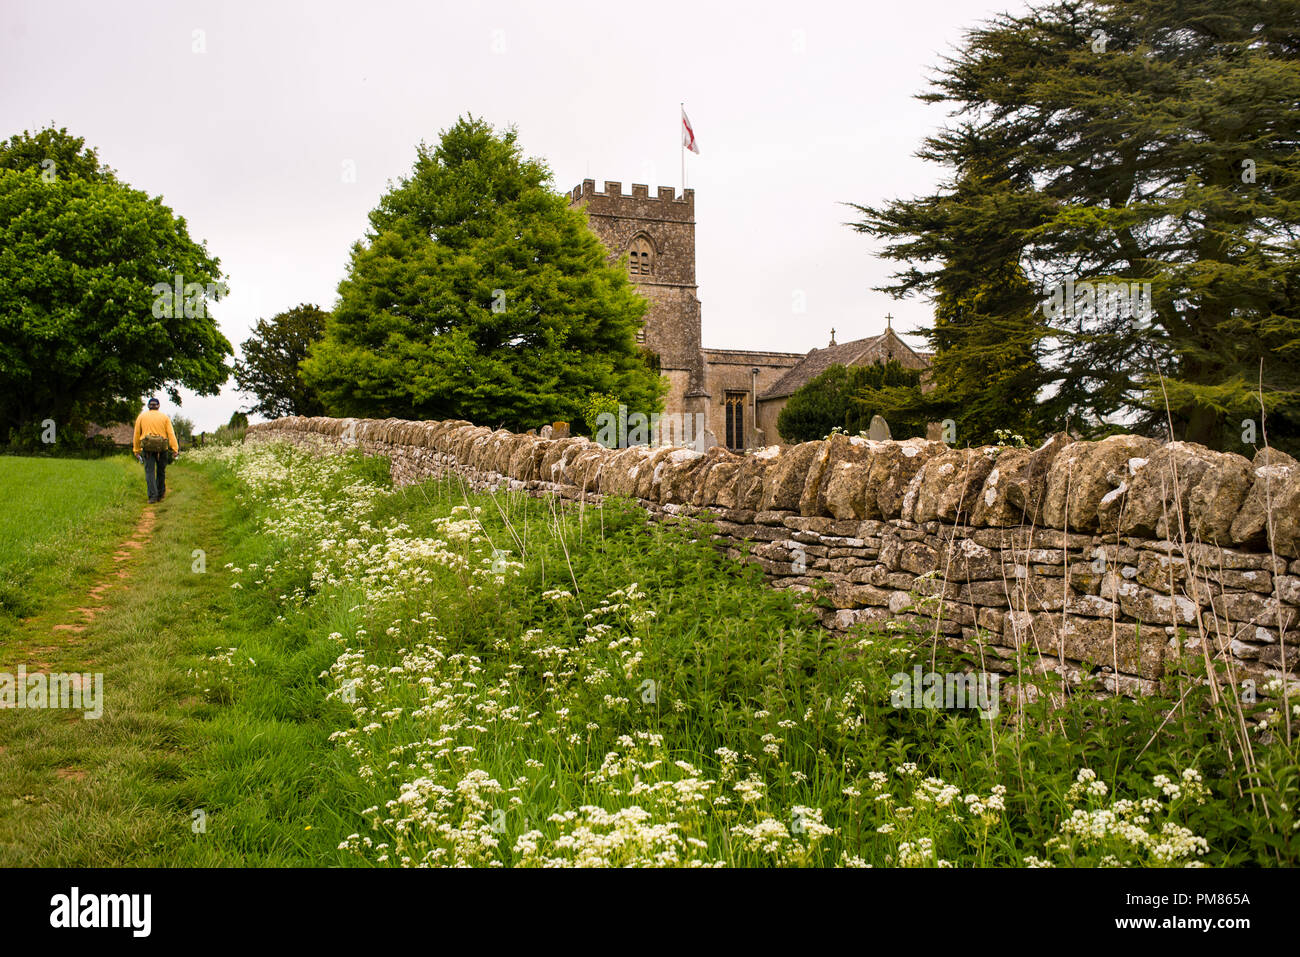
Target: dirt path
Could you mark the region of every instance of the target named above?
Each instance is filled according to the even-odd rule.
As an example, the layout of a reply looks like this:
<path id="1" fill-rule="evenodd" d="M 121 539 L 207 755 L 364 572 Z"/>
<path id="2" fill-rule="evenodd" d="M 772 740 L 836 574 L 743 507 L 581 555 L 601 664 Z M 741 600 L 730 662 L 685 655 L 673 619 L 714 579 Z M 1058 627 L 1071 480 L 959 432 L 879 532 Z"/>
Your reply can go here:
<path id="1" fill-rule="evenodd" d="M 144 510 L 131 536 L 122 543 L 112 557 L 117 567 L 90 588 L 88 594 L 91 604 L 75 607 L 75 611 L 80 613 L 80 621 L 72 624 L 55 624 L 51 629 L 55 632 L 83 633 L 98 613 L 107 609 L 99 603 L 109 589 L 124 586 L 125 582 L 131 575 L 131 567 L 127 562 L 151 541 L 156 518 L 155 505 L 149 505 Z"/>
<path id="2" fill-rule="evenodd" d="M 48 616 L 40 615 L 26 620 L 24 629 L 10 639 L 11 651 L 26 645 L 28 662 L 27 674 L 52 673 L 57 662 L 80 658 L 79 646 L 85 642 L 83 637 L 98 615 L 108 609 L 103 600 L 112 592 L 126 588 L 134 570 L 134 562 L 152 539 L 157 518 L 155 505 L 148 505 L 144 509 L 131 535 L 119 544 L 112 556 L 114 565 L 103 573 L 88 590 L 84 599 L 78 604 L 75 599 L 70 606 L 51 612 L 48 617 L 64 619 L 75 616 L 75 621 L 54 623 L 46 630 L 43 621 Z"/>

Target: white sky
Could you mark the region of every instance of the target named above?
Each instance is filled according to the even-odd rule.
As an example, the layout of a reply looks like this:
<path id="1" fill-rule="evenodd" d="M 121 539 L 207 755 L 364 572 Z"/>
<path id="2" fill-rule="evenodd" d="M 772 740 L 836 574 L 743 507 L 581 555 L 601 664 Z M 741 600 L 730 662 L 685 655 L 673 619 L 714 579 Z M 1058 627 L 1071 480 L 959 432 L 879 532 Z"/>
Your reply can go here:
<path id="1" fill-rule="evenodd" d="M 876 334 L 890 311 L 903 332 L 929 323 L 929 305 L 870 291 L 887 280 L 892 264 L 874 256 L 875 243 L 842 224 L 855 217 L 841 202 L 875 203 L 929 192 L 945 173 L 912 157 L 924 137 L 945 121 L 945 109 L 915 101 L 935 65 L 960 41 L 963 30 L 1020 0 L 935 0 L 726 4 L 541 2 L 171 2 L 123 3 L 4 0 L 0 26 L 0 137 L 54 123 L 84 138 L 128 184 L 165 200 L 222 262 L 232 293 L 214 310 L 221 329 L 237 348 L 255 321 L 307 300 L 330 309 L 349 254 L 389 181 L 410 172 L 419 140 L 432 141 L 463 112 L 518 128 L 525 153 L 546 159 L 562 192 L 586 179 L 680 186 L 679 102 L 685 101 L 702 153 L 687 156 L 687 185 L 696 189 L 697 267 L 705 346 L 800 351 L 826 345 L 832 326 L 839 341 Z M 187 397 L 180 412 L 210 431 L 249 401 L 228 385 L 220 397 Z M 344 161 L 355 163 L 356 182 L 343 183 Z M 206 53 L 193 52 L 195 30 L 202 30 Z M 801 291 L 807 312 L 793 312 Z"/>

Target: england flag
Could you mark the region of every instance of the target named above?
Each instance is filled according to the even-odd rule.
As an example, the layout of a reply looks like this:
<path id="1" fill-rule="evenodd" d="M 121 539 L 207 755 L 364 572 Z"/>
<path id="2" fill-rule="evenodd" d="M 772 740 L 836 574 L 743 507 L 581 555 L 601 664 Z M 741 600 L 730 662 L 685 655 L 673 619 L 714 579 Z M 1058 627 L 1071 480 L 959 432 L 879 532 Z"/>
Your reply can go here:
<path id="1" fill-rule="evenodd" d="M 683 107 L 682 112 L 682 146 L 699 155 L 699 151 L 693 129 Z"/>

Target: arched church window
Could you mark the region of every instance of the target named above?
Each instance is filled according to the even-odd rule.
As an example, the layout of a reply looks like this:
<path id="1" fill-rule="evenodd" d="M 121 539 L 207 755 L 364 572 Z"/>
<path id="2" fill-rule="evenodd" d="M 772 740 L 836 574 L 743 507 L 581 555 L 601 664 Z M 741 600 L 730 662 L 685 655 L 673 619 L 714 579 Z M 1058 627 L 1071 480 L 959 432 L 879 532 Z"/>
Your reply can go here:
<path id="1" fill-rule="evenodd" d="M 653 275 L 654 251 L 650 241 L 644 236 L 637 236 L 632 242 L 629 248 L 629 271 L 632 276 L 648 276 Z"/>

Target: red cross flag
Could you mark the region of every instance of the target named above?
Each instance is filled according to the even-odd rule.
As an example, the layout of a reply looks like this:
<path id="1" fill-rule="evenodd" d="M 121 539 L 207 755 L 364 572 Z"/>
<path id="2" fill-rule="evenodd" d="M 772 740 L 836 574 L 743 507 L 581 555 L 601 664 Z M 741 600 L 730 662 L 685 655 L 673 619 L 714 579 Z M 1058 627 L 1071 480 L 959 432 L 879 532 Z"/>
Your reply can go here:
<path id="1" fill-rule="evenodd" d="M 682 146 L 699 155 L 699 151 L 693 129 L 683 107 L 682 110 Z"/>

